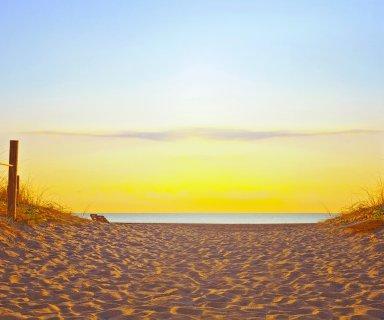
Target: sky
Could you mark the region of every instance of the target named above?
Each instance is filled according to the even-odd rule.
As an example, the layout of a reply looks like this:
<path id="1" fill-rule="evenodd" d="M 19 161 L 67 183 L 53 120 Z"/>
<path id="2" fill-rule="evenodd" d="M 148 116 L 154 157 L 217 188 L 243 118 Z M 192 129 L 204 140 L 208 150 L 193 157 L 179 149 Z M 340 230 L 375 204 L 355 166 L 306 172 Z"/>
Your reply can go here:
<path id="1" fill-rule="evenodd" d="M 0 162 L 7 162 L 9 139 L 20 139 L 20 178 L 77 212 L 337 212 L 360 196 L 363 188 L 370 188 L 384 173 L 384 90 L 384 4 L 381 0 L 267 1 L 226 0 L 164 1 L 105 1 L 0 0 Z M 6 168 L 0 168 L 0 175 L 6 175 Z"/>

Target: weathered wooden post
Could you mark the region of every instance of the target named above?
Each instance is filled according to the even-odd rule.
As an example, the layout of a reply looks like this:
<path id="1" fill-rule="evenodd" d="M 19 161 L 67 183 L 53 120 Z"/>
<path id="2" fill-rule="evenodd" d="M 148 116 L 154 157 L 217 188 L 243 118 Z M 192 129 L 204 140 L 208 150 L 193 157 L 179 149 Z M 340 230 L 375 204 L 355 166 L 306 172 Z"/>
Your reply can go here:
<path id="1" fill-rule="evenodd" d="M 9 165 L 8 180 L 8 204 L 7 213 L 10 218 L 16 219 L 16 213 L 17 191 L 17 180 L 18 158 L 18 145 L 19 141 L 15 140 L 11 140 L 10 143 L 9 161 L 10 167 Z"/>

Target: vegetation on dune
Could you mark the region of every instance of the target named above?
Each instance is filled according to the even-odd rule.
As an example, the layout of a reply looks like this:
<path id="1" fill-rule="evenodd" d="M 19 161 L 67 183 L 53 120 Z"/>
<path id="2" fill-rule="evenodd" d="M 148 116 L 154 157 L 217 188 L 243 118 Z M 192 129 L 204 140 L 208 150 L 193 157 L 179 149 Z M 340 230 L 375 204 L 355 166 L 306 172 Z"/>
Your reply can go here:
<path id="1" fill-rule="evenodd" d="M 67 224 L 77 224 L 87 222 L 88 220 L 75 216 L 66 208 L 52 201 L 46 200 L 44 196 L 44 192 L 37 192 L 29 185 L 21 185 L 18 199 L 17 210 L 17 216 L 15 221 L 8 217 L 7 216 L 7 186 L 6 179 L 0 179 L 0 231 L 5 235 L 14 235 L 18 232 L 15 226 L 19 224 L 32 227 L 47 222 L 53 222 Z"/>
<path id="2" fill-rule="evenodd" d="M 362 232 L 367 232 L 384 226 L 384 183 L 380 179 L 376 191 L 366 191 L 366 197 L 363 199 L 343 209 L 340 214 L 336 217 L 329 219 L 324 222 L 325 224 L 340 225 L 345 225 L 353 231 Z"/>

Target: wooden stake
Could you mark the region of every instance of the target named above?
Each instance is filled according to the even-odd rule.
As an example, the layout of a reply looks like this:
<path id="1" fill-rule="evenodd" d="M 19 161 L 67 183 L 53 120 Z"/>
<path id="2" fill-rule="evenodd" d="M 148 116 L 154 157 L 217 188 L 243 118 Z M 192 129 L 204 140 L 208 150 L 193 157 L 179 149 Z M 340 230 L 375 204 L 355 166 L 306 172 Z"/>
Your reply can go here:
<path id="1" fill-rule="evenodd" d="M 10 218 L 16 219 L 16 213 L 17 191 L 17 184 L 18 150 L 18 145 L 19 141 L 15 140 L 10 141 L 9 163 L 10 165 L 8 175 L 8 204 L 7 213 Z"/>

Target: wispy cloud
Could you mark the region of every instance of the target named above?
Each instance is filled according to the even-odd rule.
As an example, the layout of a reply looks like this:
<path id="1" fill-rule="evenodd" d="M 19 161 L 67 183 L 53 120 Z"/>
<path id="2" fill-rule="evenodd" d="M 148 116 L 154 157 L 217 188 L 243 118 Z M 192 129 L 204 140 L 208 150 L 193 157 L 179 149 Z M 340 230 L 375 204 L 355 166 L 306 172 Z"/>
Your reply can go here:
<path id="1" fill-rule="evenodd" d="M 52 135 L 106 138 L 135 139 L 157 141 L 169 141 L 186 139 L 191 138 L 196 138 L 223 141 L 251 141 L 281 138 L 290 138 L 311 137 L 333 135 L 362 135 L 383 134 L 384 130 L 364 130 L 358 129 L 354 130 L 334 131 L 314 131 L 310 132 L 306 131 L 291 131 L 287 130 L 275 131 L 261 131 L 237 129 L 200 128 L 191 128 L 187 129 L 181 129 L 157 131 L 134 131 L 112 132 L 103 133 L 87 132 L 46 131 L 38 131 L 24 132 L 27 134 Z"/>

